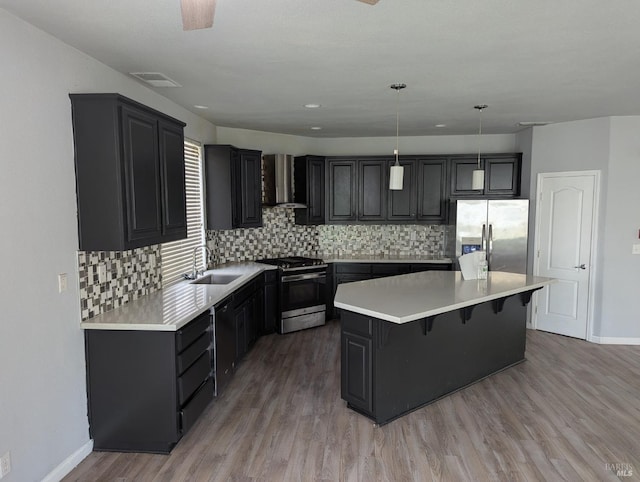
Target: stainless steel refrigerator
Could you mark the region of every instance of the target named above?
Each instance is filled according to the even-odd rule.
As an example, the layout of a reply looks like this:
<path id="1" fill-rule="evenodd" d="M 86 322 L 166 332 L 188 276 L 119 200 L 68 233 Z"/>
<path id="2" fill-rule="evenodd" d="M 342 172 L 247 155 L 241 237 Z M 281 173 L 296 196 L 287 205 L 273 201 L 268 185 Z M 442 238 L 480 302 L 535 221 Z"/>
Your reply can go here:
<path id="1" fill-rule="evenodd" d="M 455 208 L 456 240 L 455 257 L 477 250 L 487 251 L 487 263 L 490 271 L 502 271 L 526 274 L 529 200 L 457 200 Z"/>

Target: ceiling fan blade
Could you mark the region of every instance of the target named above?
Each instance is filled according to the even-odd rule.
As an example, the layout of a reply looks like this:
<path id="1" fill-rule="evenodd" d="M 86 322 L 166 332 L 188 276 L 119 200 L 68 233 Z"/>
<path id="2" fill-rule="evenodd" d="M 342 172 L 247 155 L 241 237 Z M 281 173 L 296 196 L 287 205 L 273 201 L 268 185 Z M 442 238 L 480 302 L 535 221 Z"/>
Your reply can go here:
<path id="1" fill-rule="evenodd" d="M 190 30 L 203 29 L 212 27 L 215 8 L 215 0 L 181 0 L 181 9 L 183 26 L 183 30 L 187 31 Z"/>
<path id="2" fill-rule="evenodd" d="M 368 4 L 373 5 L 377 4 L 379 0 L 358 0 L 360 1 Z"/>

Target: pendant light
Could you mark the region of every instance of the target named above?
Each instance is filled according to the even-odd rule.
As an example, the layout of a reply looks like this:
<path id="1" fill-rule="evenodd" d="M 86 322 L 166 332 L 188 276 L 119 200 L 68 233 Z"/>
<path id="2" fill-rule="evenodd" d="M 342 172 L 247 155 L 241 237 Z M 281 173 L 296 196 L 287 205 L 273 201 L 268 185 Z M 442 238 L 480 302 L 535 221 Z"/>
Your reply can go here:
<path id="1" fill-rule="evenodd" d="M 472 173 L 472 190 L 484 190 L 485 172 L 483 168 L 482 170 L 480 157 L 481 153 L 481 146 L 482 124 L 482 111 L 489 106 L 485 104 L 481 104 L 473 107 L 479 111 L 479 122 L 478 145 L 478 149 L 477 168 Z"/>
<path id="2" fill-rule="evenodd" d="M 406 84 L 402 83 L 397 83 L 389 86 L 397 92 L 396 113 L 396 148 L 394 149 L 395 163 L 390 167 L 389 188 L 391 190 L 403 190 L 404 167 L 399 164 L 399 100 L 400 90 L 406 88 Z"/>

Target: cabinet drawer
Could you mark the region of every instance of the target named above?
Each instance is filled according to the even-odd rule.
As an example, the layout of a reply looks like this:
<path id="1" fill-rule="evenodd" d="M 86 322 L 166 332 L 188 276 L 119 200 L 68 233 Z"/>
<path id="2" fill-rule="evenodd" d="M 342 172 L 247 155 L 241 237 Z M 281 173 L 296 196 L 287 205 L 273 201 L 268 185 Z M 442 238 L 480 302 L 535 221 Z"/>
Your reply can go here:
<path id="1" fill-rule="evenodd" d="M 335 265 L 336 273 L 359 274 L 369 274 L 371 271 L 371 264 L 367 263 L 341 263 Z"/>
<path id="2" fill-rule="evenodd" d="M 206 331 L 199 338 L 179 355 L 177 357 L 177 371 L 178 375 L 182 374 L 189 367 L 210 347 L 211 343 L 210 331 Z"/>
<path id="3" fill-rule="evenodd" d="M 210 374 L 212 366 L 210 352 L 206 351 L 185 373 L 178 378 L 178 393 L 180 405 L 184 404 L 202 383 Z"/>
<path id="4" fill-rule="evenodd" d="M 192 399 L 184 406 L 180 412 L 181 426 L 181 431 L 183 435 L 192 427 L 198 418 L 213 398 L 213 381 L 210 377 L 200 388 Z"/>
<path id="5" fill-rule="evenodd" d="M 187 347 L 202 335 L 210 326 L 210 313 L 207 311 L 196 318 L 181 329 L 176 332 L 176 350 L 179 354 L 183 349 Z"/>

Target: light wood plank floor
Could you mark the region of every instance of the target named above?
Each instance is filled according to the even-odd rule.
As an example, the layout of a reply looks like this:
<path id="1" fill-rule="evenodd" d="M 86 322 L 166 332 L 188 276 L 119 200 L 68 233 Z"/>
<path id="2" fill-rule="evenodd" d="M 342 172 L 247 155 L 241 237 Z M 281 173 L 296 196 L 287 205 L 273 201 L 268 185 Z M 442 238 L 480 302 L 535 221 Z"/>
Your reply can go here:
<path id="1" fill-rule="evenodd" d="M 369 420 L 348 409 L 340 397 L 339 354 L 339 324 L 334 321 L 322 327 L 283 336 L 273 335 L 261 338 L 241 366 L 224 394 L 213 402 L 193 429 L 169 455 L 92 453 L 64 479 L 68 481 L 189 481 L 264 480 L 275 481 L 352 480 L 356 481 L 503 480 L 555 480 L 586 481 L 619 480 L 607 464 L 629 464 L 633 474 L 632 480 L 640 479 L 640 347 L 604 346 L 541 332 L 528 332 L 527 361 L 377 429 Z M 447 367 L 424 367 L 430 371 Z"/>

